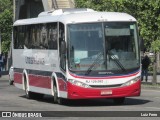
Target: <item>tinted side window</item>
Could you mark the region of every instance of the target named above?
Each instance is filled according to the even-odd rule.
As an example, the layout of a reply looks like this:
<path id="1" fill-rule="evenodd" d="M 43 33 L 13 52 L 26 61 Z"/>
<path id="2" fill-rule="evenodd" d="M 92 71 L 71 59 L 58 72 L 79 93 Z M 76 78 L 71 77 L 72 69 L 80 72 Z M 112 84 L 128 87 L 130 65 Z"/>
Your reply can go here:
<path id="1" fill-rule="evenodd" d="M 18 31 L 17 27 L 14 27 L 13 30 L 13 39 L 14 43 L 13 41 L 14 45 L 14 49 L 18 49 Z"/>
<path id="2" fill-rule="evenodd" d="M 48 35 L 47 39 L 48 37 L 48 43 L 49 47 L 48 45 L 49 49 L 57 49 L 57 44 L 58 34 L 57 23 L 50 23 L 48 24 L 47 25 Z"/>
<path id="3" fill-rule="evenodd" d="M 60 60 L 60 66 L 65 72 L 66 68 L 66 55 L 62 53 L 62 49 L 61 51 L 62 47 L 62 42 L 66 41 L 65 40 L 65 31 L 64 33 L 65 29 L 64 24 L 60 23 L 59 24 L 59 46 Z"/>
<path id="4" fill-rule="evenodd" d="M 14 27 L 14 33 L 13 31 L 14 38 L 13 36 L 14 42 L 14 48 L 17 49 L 23 49 L 24 47 L 24 37 L 25 33 L 24 35 L 25 31 L 25 26 L 17 26 L 19 27 Z"/>
<path id="5" fill-rule="evenodd" d="M 17 49 L 57 49 L 58 32 L 58 30 L 57 23 L 49 23 L 45 24 L 40 24 L 30 25 L 18 26 L 14 27 L 14 33 L 13 31 L 14 38 L 14 48 Z"/>

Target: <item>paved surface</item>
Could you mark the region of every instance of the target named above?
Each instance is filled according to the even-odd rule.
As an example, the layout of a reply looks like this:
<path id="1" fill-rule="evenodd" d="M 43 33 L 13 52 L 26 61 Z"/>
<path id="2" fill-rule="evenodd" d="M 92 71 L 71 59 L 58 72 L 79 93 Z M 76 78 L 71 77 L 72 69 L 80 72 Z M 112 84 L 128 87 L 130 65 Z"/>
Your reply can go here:
<path id="1" fill-rule="evenodd" d="M 112 101 L 113 100 L 101 99 L 87 100 L 83 100 L 69 101 L 68 105 L 63 105 L 53 104 L 53 97 L 51 96 L 46 96 L 42 99 L 38 100 L 32 99 L 30 100 L 26 99 L 25 94 L 24 96 L 24 91 L 19 89 L 14 86 L 10 86 L 8 82 L 8 78 L 7 76 L 3 76 L 0 80 L 0 111 L 127 111 L 124 113 L 128 114 L 127 110 L 128 111 L 160 111 L 160 90 L 144 89 L 142 89 L 142 93 L 140 97 L 136 97 L 126 98 L 126 101 L 124 105 L 114 105 Z M 96 119 L 102 120 L 106 120 L 106 118 L 102 117 L 98 118 L 86 117 L 88 118 L 76 117 L 69 118 L 67 117 L 56 117 L 56 118 L 53 119 L 57 119 L 77 120 L 82 119 L 89 120 L 93 119 L 98 120 Z M 157 120 L 160 118 L 140 117 L 137 119 L 147 120 L 151 119 L 153 120 Z M 123 118 L 118 118 L 119 120 L 129 120 L 126 118 L 121 117 Z M 110 119 L 112 120 L 117 118 L 111 117 Z M 128 119 L 135 120 L 135 118 L 134 118 L 130 118 Z M 45 118 L 48 119 L 52 119 L 54 118 Z M 40 118 L 36 119 L 40 120 Z"/>
<path id="2" fill-rule="evenodd" d="M 153 79 L 153 76 L 148 76 L 148 81 L 147 82 L 151 83 Z M 160 83 L 160 75 L 157 75 L 157 83 Z M 144 83 L 145 81 L 145 76 L 143 81 Z"/>

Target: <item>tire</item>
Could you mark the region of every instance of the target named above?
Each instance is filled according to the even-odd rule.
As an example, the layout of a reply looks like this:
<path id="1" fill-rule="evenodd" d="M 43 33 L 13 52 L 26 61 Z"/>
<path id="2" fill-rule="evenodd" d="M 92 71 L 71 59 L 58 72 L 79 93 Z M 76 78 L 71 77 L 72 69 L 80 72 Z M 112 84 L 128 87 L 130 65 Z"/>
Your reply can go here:
<path id="1" fill-rule="evenodd" d="M 58 103 L 58 94 L 57 87 L 54 82 L 53 90 L 54 94 L 54 98 L 53 102 L 56 103 Z"/>
<path id="2" fill-rule="evenodd" d="M 25 87 L 25 94 L 27 99 L 32 99 L 34 95 L 33 94 L 32 92 L 28 91 L 28 87 L 26 79 L 25 79 L 24 83 Z"/>
<path id="3" fill-rule="evenodd" d="M 113 99 L 114 103 L 114 104 L 119 105 L 120 105 L 124 104 L 125 100 L 125 97 L 121 97 L 123 98 L 115 98 Z"/>
<path id="4" fill-rule="evenodd" d="M 10 80 L 9 81 L 9 85 L 13 85 L 14 81 Z"/>
<path id="5" fill-rule="evenodd" d="M 45 94 L 36 93 L 29 91 L 28 92 L 28 87 L 26 79 L 25 82 L 25 94 L 27 99 L 43 99 L 44 95 Z"/>
<path id="6" fill-rule="evenodd" d="M 63 98 L 58 98 L 58 102 L 57 100 L 58 104 L 62 105 L 66 104 L 66 100 Z"/>
<path id="7" fill-rule="evenodd" d="M 53 90 L 54 94 L 54 98 L 53 102 L 56 104 L 57 103 L 61 105 L 65 104 L 65 99 L 63 98 L 59 98 L 58 96 L 58 92 L 57 87 L 55 82 L 54 81 Z"/>

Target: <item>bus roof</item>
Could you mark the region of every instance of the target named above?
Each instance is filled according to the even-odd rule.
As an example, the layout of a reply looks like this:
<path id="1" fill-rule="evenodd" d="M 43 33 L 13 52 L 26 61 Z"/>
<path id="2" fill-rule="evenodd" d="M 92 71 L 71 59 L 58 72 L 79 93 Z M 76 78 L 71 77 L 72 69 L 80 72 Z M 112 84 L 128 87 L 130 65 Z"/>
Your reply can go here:
<path id="1" fill-rule="evenodd" d="M 64 9 L 59 9 L 54 11 L 44 12 L 40 13 L 38 17 L 37 18 L 25 19 L 21 20 L 17 20 L 14 24 L 14 26 L 24 25 L 35 24 L 44 23 L 57 22 L 61 22 L 65 24 L 72 23 L 74 24 L 79 23 L 88 23 L 92 22 L 109 21 L 107 22 L 116 21 L 125 21 L 123 22 L 132 21 L 136 21 L 136 19 L 130 15 L 125 13 L 113 12 L 98 12 L 91 9 Z"/>

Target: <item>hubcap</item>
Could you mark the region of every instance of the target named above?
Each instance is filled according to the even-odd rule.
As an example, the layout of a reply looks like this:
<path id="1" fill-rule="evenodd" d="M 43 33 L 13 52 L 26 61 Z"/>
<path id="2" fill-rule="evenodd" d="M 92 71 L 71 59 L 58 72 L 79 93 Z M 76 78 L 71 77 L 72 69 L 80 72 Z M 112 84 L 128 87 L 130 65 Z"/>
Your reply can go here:
<path id="1" fill-rule="evenodd" d="M 58 99 L 57 94 L 57 89 L 55 85 L 54 87 L 54 101 L 57 102 L 57 97 Z"/>
<path id="2" fill-rule="evenodd" d="M 28 94 L 28 89 L 26 81 L 25 83 L 25 90 L 27 96 Z"/>

